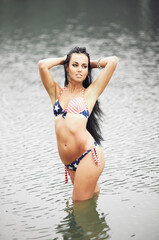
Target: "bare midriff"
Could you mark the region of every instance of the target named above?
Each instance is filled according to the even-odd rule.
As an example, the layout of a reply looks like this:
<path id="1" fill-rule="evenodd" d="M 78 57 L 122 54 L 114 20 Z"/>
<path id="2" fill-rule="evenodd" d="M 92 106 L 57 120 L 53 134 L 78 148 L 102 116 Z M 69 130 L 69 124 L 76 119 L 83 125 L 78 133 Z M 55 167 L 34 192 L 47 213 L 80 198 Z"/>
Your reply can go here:
<path id="1" fill-rule="evenodd" d="M 61 116 L 55 117 L 55 129 L 59 154 L 62 161 L 65 165 L 73 162 L 77 159 L 86 151 L 91 148 L 94 142 L 94 140 L 92 136 L 88 131 L 86 128 L 87 120 L 83 115 L 79 114 L 75 114 L 67 113 L 67 115 L 65 119 Z"/>

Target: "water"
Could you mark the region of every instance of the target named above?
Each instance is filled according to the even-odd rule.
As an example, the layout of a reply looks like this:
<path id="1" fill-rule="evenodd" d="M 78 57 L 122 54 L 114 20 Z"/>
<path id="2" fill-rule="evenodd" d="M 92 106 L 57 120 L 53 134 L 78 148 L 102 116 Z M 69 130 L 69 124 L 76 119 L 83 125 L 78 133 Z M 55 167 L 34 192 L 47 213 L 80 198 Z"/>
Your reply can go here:
<path id="1" fill-rule="evenodd" d="M 49 240 L 54 239 L 126 239 L 144 239 L 157 240 L 159 236 L 158 224 L 159 220 L 159 129 L 159 85 L 158 65 L 159 61 L 159 23 L 159 3 L 154 0 L 127 1 L 129 0 L 87 1 L 40 1 L 0 0 L 0 90 L 0 159 L 1 163 L 0 170 L 0 240 L 35 239 Z M 37 62 L 42 58 L 54 56 L 63 56 L 75 45 L 86 46 L 92 58 L 97 58 L 101 56 L 117 55 L 120 60 L 116 71 L 107 88 L 100 98 L 101 105 L 104 110 L 105 115 L 102 122 L 102 131 L 105 140 L 102 145 L 106 160 L 106 166 L 99 182 L 101 193 L 89 201 L 73 204 L 71 199 L 72 189 L 71 183 L 64 185 L 64 171 L 63 166 L 58 155 L 54 128 L 51 103 L 41 83 L 38 71 Z M 58 66 L 52 72 L 55 79 L 62 87 L 64 77 L 62 67 Z M 94 78 L 98 75 L 99 70 L 93 70 Z"/>

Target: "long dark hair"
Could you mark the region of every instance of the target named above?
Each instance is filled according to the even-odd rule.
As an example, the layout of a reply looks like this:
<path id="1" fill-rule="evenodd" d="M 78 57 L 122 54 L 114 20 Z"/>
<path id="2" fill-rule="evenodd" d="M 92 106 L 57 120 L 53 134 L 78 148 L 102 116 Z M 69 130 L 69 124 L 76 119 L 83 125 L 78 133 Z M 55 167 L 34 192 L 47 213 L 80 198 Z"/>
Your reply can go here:
<path id="1" fill-rule="evenodd" d="M 103 113 L 100 108 L 98 99 L 95 104 L 91 114 L 88 119 L 87 125 L 87 129 L 93 137 L 98 144 L 100 144 L 103 139 L 100 128 L 98 119 L 100 121 Z M 85 54 L 88 58 L 88 74 L 86 78 L 83 82 L 83 87 L 86 88 L 92 83 L 91 69 L 90 58 L 89 54 L 87 52 L 85 47 L 74 47 L 67 55 L 67 57 L 64 63 L 65 77 L 65 81 L 64 86 L 68 85 L 68 78 L 66 68 L 67 67 L 69 66 L 69 62 L 72 54 L 75 53 L 80 53 Z"/>

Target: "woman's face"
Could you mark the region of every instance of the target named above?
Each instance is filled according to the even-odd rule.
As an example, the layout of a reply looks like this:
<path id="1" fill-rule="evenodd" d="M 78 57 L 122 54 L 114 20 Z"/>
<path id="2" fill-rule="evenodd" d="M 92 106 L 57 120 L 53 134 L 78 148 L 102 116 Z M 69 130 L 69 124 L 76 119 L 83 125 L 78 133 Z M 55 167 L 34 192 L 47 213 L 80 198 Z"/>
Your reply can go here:
<path id="1" fill-rule="evenodd" d="M 87 76 L 88 74 L 88 58 L 85 54 L 79 53 L 73 53 L 71 56 L 69 64 L 67 71 L 68 71 L 68 80 L 71 81 L 83 82 Z"/>

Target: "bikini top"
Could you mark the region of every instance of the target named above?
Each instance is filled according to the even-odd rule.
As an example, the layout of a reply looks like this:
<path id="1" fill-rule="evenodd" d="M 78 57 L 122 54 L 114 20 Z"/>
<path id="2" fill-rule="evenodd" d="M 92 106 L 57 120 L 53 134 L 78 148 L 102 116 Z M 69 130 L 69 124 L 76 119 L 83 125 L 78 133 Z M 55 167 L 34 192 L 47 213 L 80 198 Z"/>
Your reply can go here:
<path id="1" fill-rule="evenodd" d="M 55 117 L 59 116 L 60 114 L 65 120 L 67 113 L 80 114 L 81 114 L 87 118 L 89 117 L 89 112 L 84 99 L 84 87 L 82 90 L 82 97 L 79 97 L 71 99 L 68 105 L 65 109 L 62 108 L 60 104 L 59 99 L 63 92 L 66 88 L 65 86 L 61 91 L 53 107 L 53 112 Z"/>

